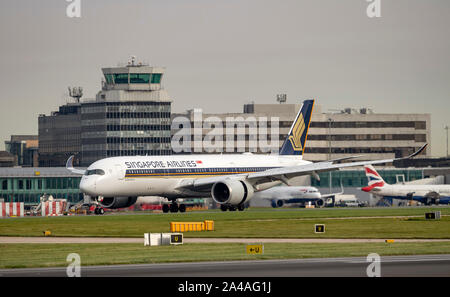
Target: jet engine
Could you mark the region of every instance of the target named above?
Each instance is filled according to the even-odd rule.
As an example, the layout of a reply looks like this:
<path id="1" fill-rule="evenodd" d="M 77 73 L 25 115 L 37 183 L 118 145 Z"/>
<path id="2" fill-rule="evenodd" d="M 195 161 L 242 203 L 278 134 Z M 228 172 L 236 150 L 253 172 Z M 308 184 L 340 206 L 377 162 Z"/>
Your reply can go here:
<path id="1" fill-rule="evenodd" d="M 226 180 L 228 181 L 219 182 L 215 183 L 212 188 L 211 193 L 214 201 L 220 204 L 224 204 L 236 206 L 248 201 L 253 197 L 254 191 L 253 186 L 248 183 L 248 182 L 236 180 Z"/>
<path id="2" fill-rule="evenodd" d="M 440 201 L 440 194 L 434 191 L 430 192 L 425 195 L 425 204 L 428 205 L 432 205 L 434 204 L 439 205 Z"/>
<path id="3" fill-rule="evenodd" d="M 325 203 L 323 199 L 319 199 L 315 201 L 315 205 L 320 208 L 324 206 Z"/>
<path id="4" fill-rule="evenodd" d="M 271 201 L 271 205 L 273 208 L 282 207 L 284 205 L 284 201 L 282 200 L 277 200 L 275 199 Z"/>
<path id="5" fill-rule="evenodd" d="M 136 203 L 137 197 L 104 197 L 100 202 L 101 205 L 106 208 L 114 209 L 121 208 L 125 208 L 130 206 Z"/>

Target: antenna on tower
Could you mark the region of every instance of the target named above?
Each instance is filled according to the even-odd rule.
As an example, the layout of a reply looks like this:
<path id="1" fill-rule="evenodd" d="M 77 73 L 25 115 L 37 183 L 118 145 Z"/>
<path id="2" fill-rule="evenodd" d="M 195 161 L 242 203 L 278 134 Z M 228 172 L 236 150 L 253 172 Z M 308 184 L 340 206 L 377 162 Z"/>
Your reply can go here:
<path id="1" fill-rule="evenodd" d="M 133 55 L 129 58 L 131 59 L 128 61 L 128 66 L 136 66 L 136 57 L 137 56 Z"/>
<path id="2" fill-rule="evenodd" d="M 277 94 L 277 99 L 276 99 L 280 104 L 285 103 L 286 103 L 287 99 L 287 95 L 285 94 Z"/>
<path id="3" fill-rule="evenodd" d="M 75 99 L 75 100 L 78 104 L 80 101 L 80 99 L 83 95 L 83 88 L 81 87 L 68 87 L 69 92 L 69 96 Z"/>

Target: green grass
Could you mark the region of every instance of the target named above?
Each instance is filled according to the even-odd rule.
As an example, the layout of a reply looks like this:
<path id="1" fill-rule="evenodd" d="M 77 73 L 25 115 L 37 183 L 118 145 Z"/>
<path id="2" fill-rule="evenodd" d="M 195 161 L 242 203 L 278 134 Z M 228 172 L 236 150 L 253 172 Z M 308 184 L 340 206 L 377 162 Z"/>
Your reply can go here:
<path id="1" fill-rule="evenodd" d="M 450 208 L 395 208 L 361 209 L 293 209 L 274 211 L 263 209 L 253 209 L 243 212 L 232 212 L 208 211 L 180 214 L 138 214 L 93 216 L 16 218 L 0 220 L 0 236 L 42 236 L 42 231 L 51 230 L 53 236 L 143 237 L 143 233 L 152 232 L 168 232 L 170 221 L 192 221 L 215 220 L 215 232 L 186 232 L 184 237 L 310 238 L 450 238 Z M 138 244 L 0 244 L 0 268 L 67 266 L 66 258 L 69 253 L 80 253 L 82 265 L 98 265 L 202 261 L 214 261 L 324 257 L 365 256 L 373 252 L 383 255 L 427 254 L 450 253 L 450 242 L 388 243 L 323 243 L 319 244 L 279 243 L 266 243 L 264 255 L 246 255 L 245 244 L 231 243 L 185 244 L 181 246 L 168 246 L 148 247 Z M 441 220 L 431 221 L 424 220 L 424 212 L 440 210 L 443 216 Z M 315 223 L 324 223 L 326 227 L 326 234 L 315 234 L 313 228 Z"/>
<path id="2" fill-rule="evenodd" d="M 210 261 L 248 260 L 263 259 L 279 259 L 333 257 L 366 256 L 371 253 L 382 255 L 437 254 L 450 252 L 450 242 L 428 242 L 426 243 L 333 243 L 313 244 L 283 243 L 264 243 L 264 255 L 247 255 L 245 245 L 237 243 L 231 244 L 220 244 L 216 243 L 204 244 L 186 244 L 179 246 L 163 246 L 147 247 L 137 244 L 6 244 L 0 244 L 0 268 L 52 267 L 59 266 L 67 266 L 66 257 L 71 253 L 79 253 L 82 265 L 142 264 L 148 263 Z"/>
<path id="3" fill-rule="evenodd" d="M 242 212 L 230 212 L 210 211 L 179 214 L 138 214 L 94 216 L 44 217 L 4 219 L 0 220 L 0 236 L 42 236 L 43 230 L 51 230 L 52 236 L 95 237 L 143 237 L 143 233 L 154 232 L 169 232 L 169 222 L 174 221 L 194 221 L 215 220 L 215 231 L 209 232 L 186 232 L 184 237 L 207 237 L 294 238 L 432 238 L 450 238 L 450 208 L 444 207 L 437 208 L 406 208 L 328 209 L 292 209 L 276 211 L 261 209 L 252 209 Z M 433 221 L 424 220 L 424 212 L 439 210 L 443 216 L 441 220 Z M 321 235 L 313 233 L 313 228 L 316 223 L 326 223 L 326 233 Z M 420 216 L 412 218 L 386 218 L 389 216 Z M 363 217 L 378 217 L 376 218 L 361 218 Z M 340 218 L 353 217 L 349 219 Z"/>

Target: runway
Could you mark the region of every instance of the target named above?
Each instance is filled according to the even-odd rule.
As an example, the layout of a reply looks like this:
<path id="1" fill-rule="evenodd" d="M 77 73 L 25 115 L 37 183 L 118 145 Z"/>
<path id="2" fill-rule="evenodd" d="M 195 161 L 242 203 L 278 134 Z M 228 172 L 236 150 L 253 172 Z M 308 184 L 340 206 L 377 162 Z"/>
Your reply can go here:
<path id="1" fill-rule="evenodd" d="M 218 262 L 204 262 L 157 264 L 91 266 L 81 267 L 81 277 L 88 277 L 206 277 L 329 277 L 367 277 L 367 268 L 372 263 L 367 261 L 366 257 L 353 257 L 351 258 L 327 258 L 275 260 L 240 261 Z M 450 254 L 437 255 L 395 256 L 381 257 L 380 270 L 382 277 L 423 277 L 450 276 Z M 11 269 L 0 270 L 0 277 L 66 277 L 66 267 L 55 268 Z"/>

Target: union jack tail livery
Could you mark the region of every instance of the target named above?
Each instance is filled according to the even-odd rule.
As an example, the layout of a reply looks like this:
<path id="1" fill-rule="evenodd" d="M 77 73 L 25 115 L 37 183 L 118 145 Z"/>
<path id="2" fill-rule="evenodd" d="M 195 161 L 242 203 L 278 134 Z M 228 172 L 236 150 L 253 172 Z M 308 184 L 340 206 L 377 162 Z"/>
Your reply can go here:
<path id="1" fill-rule="evenodd" d="M 305 148 L 306 141 L 312 113 L 314 104 L 314 100 L 305 100 L 295 120 L 292 125 L 288 134 L 279 152 L 279 155 L 295 155 L 302 156 Z"/>
<path id="2" fill-rule="evenodd" d="M 366 165 L 364 166 L 366 175 L 368 179 L 368 186 L 362 188 L 363 191 L 368 192 L 372 191 L 375 188 L 381 188 L 385 186 L 387 184 L 375 169 L 372 165 Z"/>

